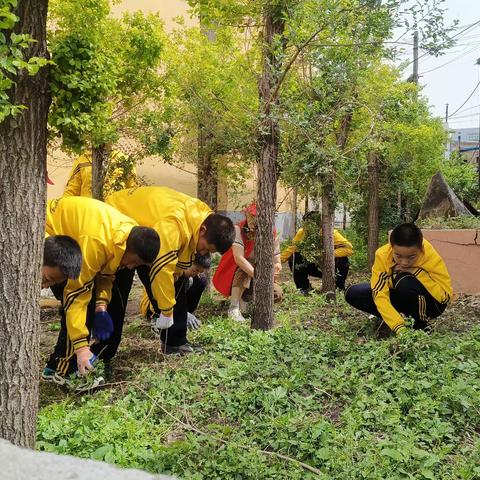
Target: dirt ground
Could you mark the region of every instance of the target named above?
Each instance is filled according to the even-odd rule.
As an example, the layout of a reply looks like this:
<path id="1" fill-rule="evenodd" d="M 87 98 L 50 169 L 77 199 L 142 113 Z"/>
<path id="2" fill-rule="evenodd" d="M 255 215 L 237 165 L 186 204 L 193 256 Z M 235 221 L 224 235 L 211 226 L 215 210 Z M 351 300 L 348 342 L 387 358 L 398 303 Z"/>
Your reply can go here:
<path id="1" fill-rule="evenodd" d="M 141 282 L 135 281 L 128 303 L 122 342 L 114 363 L 112 384 L 117 385 L 128 380 L 144 367 L 153 367 L 164 361 L 159 339 L 153 336 L 148 323 L 139 315 L 139 306 L 142 290 Z M 462 333 L 480 323 L 480 296 L 465 296 L 456 299 L 436 322 L 436 329 L 441 332 Z M 366 315 L 358 312 L 347 306 L 341 298 L 336 304 L 329 304 L 321 308 L 311 308 L 302 314 L 302 322 L 305 328 L 315 327 L 329 329 L 334 318 L 347 323 L 359 332 L 359 341 L 361 341 L 362 329 L 366 321 Z M 55 344 L 60 326 L 59 308 L 55 301 L 44 301 L 41 313 L 41 338 L 40 342 L 41 358 L 39 369 L 41 371 Z M 197 317 L 203 321 L 211 316 L 226 315 L 229 304 L 214 292 L 211 301 L 202 302 L 196 312 Z M 69 396 L 63 388 L 51 383 L 41 382 L 40 389 L 40 407 L 65 399 Z M 293 284 L 288 269 L 282 271 L 281 283 L 285 290 L 292 290 Z M 353 274 L 349 279 L 349 284 L 368 280 L 368 274 Z M 321 280 L 311 278 L 313 286 L 317 292 L 321 287 Z M 288 309 L 288 303 L 285 299 L 280 309 Z M 382 334 L 379 329 L 379 338 L 389 334 L 388 329 Z"/>

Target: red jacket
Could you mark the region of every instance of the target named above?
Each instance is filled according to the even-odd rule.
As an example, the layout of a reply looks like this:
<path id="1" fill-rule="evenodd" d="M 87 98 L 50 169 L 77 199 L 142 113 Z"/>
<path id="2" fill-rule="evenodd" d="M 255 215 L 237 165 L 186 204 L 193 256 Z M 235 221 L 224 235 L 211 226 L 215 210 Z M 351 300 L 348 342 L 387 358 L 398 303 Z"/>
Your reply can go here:
<path id="1" fill-rule="evenodd" d="M 232 246 L 222 257 L 217 269 L 213 278 L 213 284 L 215 287 L 223 296 L 228 297 L 231 295 L 231 289 L 233 281 L 233 278 L 238 267 L 233 256 Z M 245 258 L 248 258 L 252 252 L 254 247 L 255 239 L 248 239 L 243 230 L 247 220 L 244 220 L 238 224 L 240 228 L 245 251 Z"/>

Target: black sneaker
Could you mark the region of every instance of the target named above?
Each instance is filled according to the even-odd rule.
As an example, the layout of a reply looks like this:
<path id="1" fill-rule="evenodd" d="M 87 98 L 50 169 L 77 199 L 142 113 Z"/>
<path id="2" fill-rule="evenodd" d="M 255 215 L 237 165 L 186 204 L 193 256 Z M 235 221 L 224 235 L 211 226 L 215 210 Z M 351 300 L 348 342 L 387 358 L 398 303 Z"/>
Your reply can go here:
<path id="1" fill-rule="evenodd" d="M 166 345 L 162 344 L 162 352 L 168 355 L 188 355 L 194 353 L 203 353 L 203 348 L 198 345 L 191 344 L 187 342 L 188 343 L 178 346 Z"/>
<path id="2" fill-rule="evenodd" d="M 103 376 L 106 382 L 108 382 L 111 380 L 113 371 L 111 361 L 104 361 Z"/>
<path id="3" fill-rule="evenodd" d="M 303 289 L 298 289 L 298 293 L 304 296 L 307 296 L 311 294 L 313 290 L 313 288 L 309 287 L 311 288 Z"/>

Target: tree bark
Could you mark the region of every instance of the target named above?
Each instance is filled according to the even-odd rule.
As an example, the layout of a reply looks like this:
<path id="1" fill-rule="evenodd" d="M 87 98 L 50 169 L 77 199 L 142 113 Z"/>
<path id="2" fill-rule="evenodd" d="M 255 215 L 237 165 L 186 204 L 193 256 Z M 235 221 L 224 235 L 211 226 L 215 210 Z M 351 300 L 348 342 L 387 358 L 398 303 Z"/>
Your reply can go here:
<path id="1" fill-rule="evenodd" d="M 212 135 L 208 131 L 203 122 L 200 122 L 198 128 L 197 163 L 197 197 L 211 207 L 216 212 L 218 205 L 218 168 L 212 150 Z M 199 15 L 200 27 L 202 34 L 205 35 L 209 42 L 214 42 L 216 39 L 216 31 L 209 26 L 205 26 L 203 10 L 201 10 Z"/>
<path id="2" fill-rule="evenodd" d="M 38 401 L 39 331 L 39 307 L 45 216 L 47 120 L 50 98 L 48 90 L 48 69 L 42 68 L 36 76 L 29 76 L 24 70 L 15 78 L 16 84 L 8 94 L 12 103 L 24 105 L 28 108 L 14 117 L 8 117 L 0 125 L 0 256 L 2 263 L 0 275 L 0 437 L 18 445 L 31 448 L 35 447 L 36 425 Z M 26 57 L 47 57 L 46 30 L 47 0 L 20 0 L 14 12 L 20 19 L 13 30 L 18 34 L 23 33 L 29 34 L 36 40 L 27 50 Z"/>
<path id="3" fill-rule="evenodd" d="M 293 230 L 293 234 L 294 236 L 297 230 L 297 220 L 298 200 L 298 190 L 296 186 L 293 190 L 292 195 L 292 220 Z"/>
<path id="4" fill-rule="evenodd" d="M 368 190 L 369 194 L 368 207 L 368 264 L 370 269 L 372 267 L 375 259 L 375 253 L 378 247 L 379 233 L 379 172 L 378 157 L 375 152 L 370 152 L 368 158 Z"/>
<path id="5" fill-rule="evenodd" d="M 322 293 L 326 293 L 327 299 L 335 299 L 336 295 L 335 273 L 334 244 L 333 231 L 334 225 L 335 209 L 333 201 L 334 196 L 333 173 L 332 176 L 323 183 L 322 198 Z"/>
<path id="6" fill-rule="evenodd" d="M 330 171 L 329 174 L 325 175 L 322 181 L 322 278 L 322 292 L 326 294 L 328 298 L 335 299 L 336 295 L 335 268 L 334 245 L 334 239 L 333 232 L 335 220 L 335 188 L 334 184 L 335 168 L 335 159 L 331 159 Z M 352 113 L 348 112 L 343 117 L 336 135 L 336 144 L 340 152 L 343 151 L 346 145 L 352 119 Z"/>
<path id="7" fill-rule="evenodd" d="M 218 171 L 216 163 L 211 152 L 211 135 L 207 134 L 205 127 L 203 125 L 199 125 L 197 163 L 197 197 L 211 207 L 216 212 L 218 205 Z"/>
<path id="8" fill-rule="evenodd" d="M 263 45 L 263 59 L 262 74 L 259 86 L 259 94 L 262 120 L 259 135 L 260 155 L 258 163 L 257 212 L 257 226 L 255 248 L 254 299 L 255 308 L 252 323 L 252 328 L 266 330 L 270 329 L 274 323 L 273 300 L 273 267 L 274 239 L 273 235 L 277 195 L 277 161 L 280 133 L 278 120 L 276 116 L 276 108 L 278 104 L 278 95 L 272 100 L 272 94 L 280 77 L 281 65 L 281 52 L 285 47 L 283 42 L 280 48 L 277 43 L 277 39 L 282 37 L 285 27 L 284 15 L 280 3 L 271 1 L 266 4 L 264 14 Z"/>
<path id="9" fill-rule="evenodd" d="M 110 150 L 105 143 L 97 147 L 92 147 L 92 198 L 104 201 L 103 189 L 105 181 L 105 177 L 108 165 Z"/>
<path id="10" fill-rule="evenodd" d="M 398 187 L 397 192 L 397 213 L 398 221 L 401 222 L 402 216 L 402 192 L 400 187 Z"/>

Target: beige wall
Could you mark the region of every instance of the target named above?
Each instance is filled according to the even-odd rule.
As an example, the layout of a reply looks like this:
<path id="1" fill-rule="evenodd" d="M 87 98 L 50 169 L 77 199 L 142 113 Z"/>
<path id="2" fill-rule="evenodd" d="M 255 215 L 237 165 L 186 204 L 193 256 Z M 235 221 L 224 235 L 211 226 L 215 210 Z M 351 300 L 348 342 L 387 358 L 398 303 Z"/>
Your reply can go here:
<path id="1" fill-rule="evenodd" d="M 189 7 L 186 1 L 180 0 L 124 0 L 112 8 L 113 13 L 116 17 L 127 11 L 134 11 L 141 10 L 146 13 L 159 13 L 161 17 L 165 22 L 166 29 L 169 31 L 175 27 L 175 17 L 183 17 L 186 25 L 191 26 L 197 24 L 197 20 L 190 18 L 188 11 Z"/>
<path id="2" fill-rule="evenodd" d="M 195 167 L 187 164 L 183 170 L 163 163 L 155 157 L 150 157 L 143 160 L 137 168 L 138 174 L 146 184 L 153 185 L 169 186 L 190 195 L 196 196 L 196 182 Z M 113 8 L 114 15 L 119 16 L 126 11 L 141 10 L 145 12 L 158 12 L 165 22 L 166 29 L 170 31 L 175 27 L 175 17 L 183 17 L 186 26 L 192 26 L 198 24 L 195 19 L 190 18 L 186 1 L 180 0 L 123 0 Z M 64 188 L 75 157 L 69 156 L 57 149 L 50 149 L 48 157 L 48 170 L 50 178 L 54 181 L 55 185 L 49 186 L 47 191 L 49 199 L 59 197 L 63 194 Z M 240 194 L 228 193 L 225 185 L 220 185 L 219 192 L 219 210 L 234 211 L 254 200 L 256 187 L 253 178 L 246 180 L 246 186 Z M 288 212 L 291 208 L 290 198 L 284 199 L 286 193 L 284 189 L 279 188 L 278 199 L 282 203 L 279 209 L 280 212 Z"/>
<path id="3" fill-rule="evenodd" d="M 112 8 L 113 14 L 118 16 L 127 11 L 141 10 L 147 13 L 158 12 L 164 21 L 167 31 L 171 31 L 176 26 L 175 17 L 183 17 L 186 26 L 194 26 L 198 21 L 189 17 L 187 1 L 179 0 L 123 0 Z M 195 175 L 184 172 L 174 167 L 163 164 L 155 158 L 146 158 L 138 168 L 138 174 L 144 179 L 147 184 L 166 185 L 192 195 L 196 194 L 196 179 Z M 50 178 L 54 181 L 55 185 L 49 186 L 47 192 L 49 199 L 58 197 L 62 195 L 74 160 L 74 156 L 69 156 L 59 150 L 51 148 L 49 152 L 48 159 L 48 170 Z"/>
<path id="4" fill-rule="evenodd" d="M 194 168 L 187 166 L 185 170 L 191 169 L 193 173 L 188 173 L 175 167 L 164 163 L 154 157 L 150 157 L 143 160 L 141 164 L 137 166 L 137 174 L 145 184 L 167 186 L 183 192 L 192 196 L 196 196 L 196 178 Z M 70 157 L 58 150 L 49 153 L 48 164 L 48 170 L 49 176 L 55 185 L 48 185 L 47 194 L 49 199 L 62 196 L 74 159 L 74 157 Z"/>

